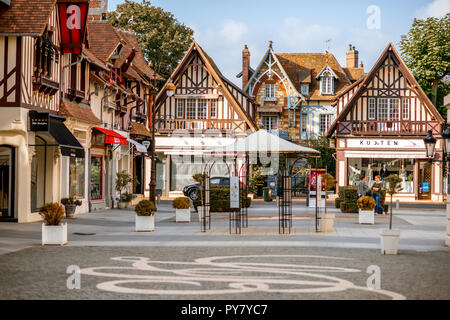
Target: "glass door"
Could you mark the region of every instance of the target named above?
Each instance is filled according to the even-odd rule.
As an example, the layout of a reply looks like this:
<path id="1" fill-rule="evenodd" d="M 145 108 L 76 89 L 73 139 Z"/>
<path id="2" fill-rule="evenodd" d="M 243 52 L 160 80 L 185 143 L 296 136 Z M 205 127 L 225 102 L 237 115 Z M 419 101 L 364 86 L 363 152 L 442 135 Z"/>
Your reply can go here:
<path id="1" fill-rule="evenodd" d="M 427 161 L 420 161 L 419 164 L 418 190 L 418 199 L 421 200 L 431 200 L 431 185 L 432 167 L 431 163 Z"/>
<path id="2" fill-rule="evenodd" d="M 15 172 L 14 165 L 15 161 L 14 156 L 14 148 L 7 146 L 0 146 L 0 219 L 9 219 L 14 218 L 14 211 L 13 207 L 14 199 L 14 182 Z"/>
<path id="3" fill-rule="evenodd" d="M 91 191 L 91 200 L 99 200 L 103 198 L 103 158 L 102 156 L 98 156 L 92 155 L 91 158 L 91 179 L 90 183 Z"/>

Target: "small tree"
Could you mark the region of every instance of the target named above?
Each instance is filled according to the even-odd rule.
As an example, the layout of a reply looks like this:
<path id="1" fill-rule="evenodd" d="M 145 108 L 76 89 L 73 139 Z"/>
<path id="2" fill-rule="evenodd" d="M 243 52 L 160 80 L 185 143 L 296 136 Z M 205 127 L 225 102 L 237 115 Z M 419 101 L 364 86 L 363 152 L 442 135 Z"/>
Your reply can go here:
<path id="1" fill-rule="evenodd" d="M 199 183 L 200 187 L 199 189 L 202 206 L 204 205 L 203 198 L 203 189 L 204 181 L 207 176 L 207 174 L 199 173 L 195 174 L 192 177 L 195 181 Z"/>
<path id="2" fill-rule="evenodd" d="M 335 185 L 337 181 L 336 181 L 332 175 L 327 173 L 327 174 L 322 175 L 323 181 L 324 181 L 325 191 L 325 215 L 327 212 L 327 205 L 328 191 L 332 189 Z"/>
<path id="3" fill-rule="evenodd" d="M 390 216 L 389 229 L 392 229 L 393 206 L 393 195 L 397 193 L 402 190 L 401 186 L 402 180 L 398 175 L 392 174 L 383 180 L 387 183 L 387 188 L 386 192 L 390 195 Z"/>
<path id="4" fill-rule="evenodd" d="M 119 201 L 123 200 L 122 199 L 122 194 L 125 189 L 126 191 L 130 183 L 134 181 L 130 174 L 129 174 L 124 170 L 125 171 L 117 172 L 116 177 L 115 186 L 115 190 L 119 192 Z"/>

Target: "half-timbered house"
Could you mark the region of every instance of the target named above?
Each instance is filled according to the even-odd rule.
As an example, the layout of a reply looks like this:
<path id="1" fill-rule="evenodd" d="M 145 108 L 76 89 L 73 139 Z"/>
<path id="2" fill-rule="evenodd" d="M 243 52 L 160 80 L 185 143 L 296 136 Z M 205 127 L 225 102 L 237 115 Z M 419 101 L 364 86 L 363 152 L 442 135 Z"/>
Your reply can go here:
<path id="1" fill-rule="evenodd" d="M 164 195 L 173 195 L 182 190 L 186 185 L 195 182 L 191 179 L 193 174 L 202 172 L 202 150 L 223 146 L 234 143 L 236 139 L 246 136 L 249 130 L 253 131 L 258 128 L 252 120 L 255 115 L 255 110 L 253 101 L 233 83 L 224 77 L 214 62 L 198 44 L 193 42 L 165 86 L 156 97 L 154 106 L 155 118 L 154 124 L 156 132 L 155 145 L 158 161 L 156 168 L 157 189 L 162 190 Z M 214 165 L 212 176 L 224 175 L 228 176 L 228 168 L 226 163 Z M 168 97 L 167 84 L 175 86 L 174 94 Z"/>
<path id="2" fill-rule="evenodd" d="M 25 222 L 41 219 L 37 212 L 43 203 L 59 201 L 68 178 L 61 175 L 61 168 L 68 158 L 85 159 L 85 146 L 82 145 L 64 123 L 66 119 L 59 114 L 61 104 L 65 98 L 61 93 L 61 84 L 67 75 L 62 75 L 63 65 L 74 55 L 79 55 L 84 41 L 84 27 L 87 13 L 88 1 L 77 0 L 69 1 L 46 0 L 38 1 L 13 0 L 9 3 L 0 2 L 0 114 L 0 139 L 1 169 L 0 197 L 1 219 Z M 79 83 L 66 87 L 67 91 L 82 85 L 82 80 L 77 74 L 81 75 L 83 71 L 79 68 L 72 78 Z M 86 91 L 80 93 L 73 91 L 79 103 L 87 98 Z M 87 180 L 78 181 L 79 187 L 87 185 Z"/>
<path id="3" fill-rule="evenodd" d="M 269 47 L 255 70 L 250 68 L 250 54 L 246 45 L 243 51 L 243 71 L 236 76 L 242 77 L 242 90 L 255 100 L 256 106 L 256 113 L 255 122 L 261 127 L 286 139 L 299 143 L 304 140 L 324 135 L 335 117 L 336 111 L 332 103 L 333 99 L 353 82 L 363 75 L 363 67 L 358 65 L 358 53 L 353 46 L 347 53 L 347 66 L 342 68 L 332 53 L 275 53 L 271 41 Z"/>
<path id="4" fill-rule="evenodd" d="M 337 181 L 339 186 L 353 185 L 358 182 L 361 174 L 367 176 L 369 185 L 377 174 L 383 179 L 390 174 L 397 174 L 402 180 L 402 189 L 396 197 L 402 201 L 421 200 L 442 201 L 443 187 L 443 167 L 441 162 L 429 162 L 426 157 L 423 139 L 430 129 L 435 137 L 441 136 L 442 117 L 423 91 L 403 61 L 393 45 L 389 43 L 369 73 L 339 95 L 336 100 L 338 115 L 328 131 L 327 136 L 336 138 Z M 438 139 L 436 147 L 436 157 L 442 159 L 442 150 L 441 139 Z"/>

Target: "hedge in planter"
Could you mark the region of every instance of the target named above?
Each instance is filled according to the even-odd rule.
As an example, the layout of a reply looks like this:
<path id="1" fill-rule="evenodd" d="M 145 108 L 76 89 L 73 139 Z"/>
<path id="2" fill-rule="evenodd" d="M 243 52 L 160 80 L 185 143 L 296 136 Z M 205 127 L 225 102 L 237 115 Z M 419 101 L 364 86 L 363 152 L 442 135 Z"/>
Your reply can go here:
<path id="1" fill-rule="evenodd" d="M 358 196 L 357 187 L 355 186 L 344 186 L 339 188 L 339 207 L 343 213 L 358 213 L 359 209 L 357 205 Z"/>
<path id="2" fill-rule="evenodd" d="M 210 212 L 229 212 L 230 210 L 229 203 L 230 195 L 228 186 L 211 186 L 210 191 Z M 247 197 L 246 202 L 241 195 L 241 207 L 246 207 L 246 208 L 250 207 L 251 203 L 251 198 Z M 197 200 L 192 202 L 196 211 L 197 207 L 202 205 L 201 200 Z"/>
<path id="3" fill-rule="evenodd" d="M 341 202 L 342 204 L 342 199 L 340 198 L 336 198 L 335 201 L 335 208 L 339 209 L 340 207 Z"/>

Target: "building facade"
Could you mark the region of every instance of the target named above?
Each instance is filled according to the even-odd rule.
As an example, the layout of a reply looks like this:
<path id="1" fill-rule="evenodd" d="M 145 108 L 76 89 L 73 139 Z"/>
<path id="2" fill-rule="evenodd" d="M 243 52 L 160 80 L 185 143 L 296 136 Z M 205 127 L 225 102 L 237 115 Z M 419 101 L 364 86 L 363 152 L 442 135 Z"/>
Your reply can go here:
<path id="1" fill-rule="evenodd" d="M 390 43 L 383 52 L 369 73 L 338 96 L 336 102 L 338 114 L 326 135 L 335 138 L 336 154 L 336 173 L 338 186 L 354 185 L 359 181 L 361 174 L 367 176 L 369 185 L 378 174 L 382 180 L 390 174 L 397 174 L 402 180 L 402 190 L 395 197 L 402 201 L 428 200 L 435 201 L 443 201 L 443 162 L 430 162 L 426 157 L 423 140 L 430 129 L 435 137 L 440 137 L 443 118 L 428 98 L 402 60 L 394 46 Z M 436 147 L 436 158 L 442 160 L 442 142 L 439 138 Z"/>
<path id="2" fill-rule="evenodd" d="M 347 67 L 343 69 L 331 53 L 275 53 L 271 41 L 269 47 L 255 70 L 250 67 L 250 53 L 246 45 L 242 53 L 243 59 L 243 71 L 236 76 L 242 77 L 242 89 L 256 102 L 256 113 L 255 122 L 261 127 L 284 138 L 297 143 L 324 135 L 336 116 L 336 110 L 332 103 L 335 97 L 363 75 L 363 67 L 358 65 L 358 52 L 352 46 L 347 53 Z"/>
<path id="3" fill-rule="evenodd" d="M 156 170 L 156 188 L 161 191 L 163 195 L 170 196 L 178 195 L 185 186 L 194 182 L 192 175 L 203 171 L 205 162 L 202 156 L 204 150 L 232 144 L 238 139 L 257 129 L 252 119 L 256 115 L 253 101 L 236 86 L 223 76 L 213 61 L 198 44 L 194 41 L 164 87 L 155 98 L 154 110 L 155 114 L 155 129 L 157 133 L 155 140 L 155 146 L 158 159 Z M 228 176 L 231 169 L 231 163 L 224 162 L 215 164 L 211 176 Z M 173 85 L 174 89 L 173 95 L 169 97 L 167 88 L 168 84 Z"/>

